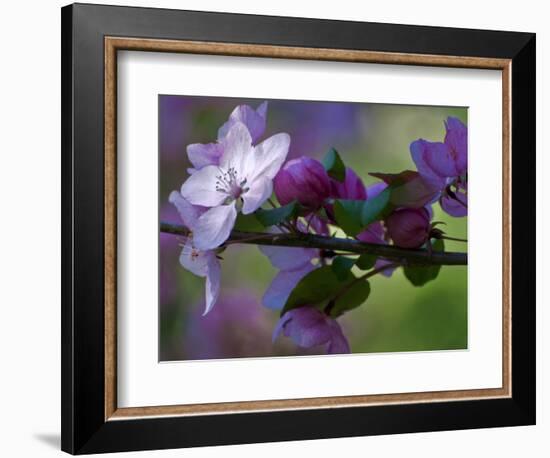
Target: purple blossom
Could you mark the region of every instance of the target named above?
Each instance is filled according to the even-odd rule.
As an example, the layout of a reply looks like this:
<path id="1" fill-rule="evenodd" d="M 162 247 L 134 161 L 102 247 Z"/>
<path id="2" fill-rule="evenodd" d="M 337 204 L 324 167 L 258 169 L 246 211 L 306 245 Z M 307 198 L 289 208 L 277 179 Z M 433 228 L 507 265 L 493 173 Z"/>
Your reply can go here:
<path id="1" fill-rule="evenodd" d="M 194 242 L 194 236 L 193 232 L 197 226 L 201 215 L 205 213 L 207 209 L 203 207 L 194 206 L 184 199 L 179 192 L 174 191 L 169 195 L 169 200 L 177 209 L 184 224 L 191 232 L 185 239 L 179 259 L 181 265 L 187 270 L 200 277 L 206 278 L 205 289 L 205 298 L 206 296 L 204 315 L 206 315 L 214 306 L 219 296 L 221 273 L 221 267 L 215 251 L 209 250 L 201 251 L 196 248 Z"/>
<path id="2" fill-rule="evenodd" d="M 325 199 L 329 197 L 330 191 L 330 180 L 322 164 L 318 161 L 312 158 L 302 156 L 302 157 L 288 161 L 279 172 L 274 179 L 274 190 L 278 200 L 281 205 L 285 205 L 295 200 L 305 207 L 312 209 L 317 209 L 322 205 Z"/>
<path id="3" fill-rule="evenodd" d="M 290 338 L 300 347 L 308 348 L 325 345 L 327 354 L 339 354 L 351 352 L 350 346 L 338 322 L 312 306 L 304 306 L 289 311 L 284 314 L 279 321 L 276 326 L 273 333 L 273 342 L 277 339 L 281 333 Z"/>
<path id="4" fill-rule="evenodd" d="M 445 123 L 446 134 L 443 142 L 431 142 L 421 139 L 414 141 L 410 146 L 411 155 L 422 178 L 441 192 L 441 205 L 444 210 L 453 216 L 465 216 L 467 212 L 467 197 L 465 184 L 467 173 L 467 128 L 459 119 L 452 117 L 448 117 Z M 453 185 L 457 192 L 452 191 Z"/>
<path id="5" fill-rule="evenodd" d="M 416 209 L 406 208 L 401 208 L 390 214 L 386 220 L 386 226 L 390 237 L 393 241 L 395 245 L 405 248 L 417 248 L 423 245 L 429 238 L 431 228 L 430 219 L 430 212 L 425 208 Z"/>
<path id="6" fill-rule="evenodd" d="M 287 155 L 291 137 L 284 133 L 276 134 L 253 147 L 249 129 L 241 122 L 235 122 L 223 140 L 223 152 L 218 165 L 208 165 L 194 172 L 182 185 L 181 194 L 191 204 L 210 208 L 199 217 L 194 233 L 194 243 L 199 250 L 208 250 L 217 247 L 227 240 L 236 220 L 238 209 L 244 214 L 254 213 L 270 196 L 273 188 L 273 179 L 279 170 Z"/>
<path id="7" fill-rule="evenodd" d="M 187 146 L 187 151 L 188 157 L 194 168 L 187 169 L 190 174 L 208 165 L 218 165 L 223 154 L 224 150 L 224 140 L 233 126 L 238 123 L 244 124 L 247 128 L 250 134 L 253 143 L 255 144 L 263 134 L 266 128 L 267 102 L 263 102 L 256 110 L 247 105 L 241 105 L 236 107 L 230 115 L 228 121 L 223 124 L 218 131 L 218 137 L 216 142 L 205 144 L 191 144 Z"/>

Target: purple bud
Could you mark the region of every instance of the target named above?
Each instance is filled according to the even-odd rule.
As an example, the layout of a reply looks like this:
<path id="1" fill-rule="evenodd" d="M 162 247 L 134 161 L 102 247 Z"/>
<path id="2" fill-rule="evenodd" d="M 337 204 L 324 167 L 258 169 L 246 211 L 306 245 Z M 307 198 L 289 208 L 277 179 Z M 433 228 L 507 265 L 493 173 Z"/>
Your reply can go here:
<path id="1" fill-rule="evenodd" d="M 318 161 L 314 159 L 306 157 L 302 157 L 288 161 L 275 177 L 274 182 L 274 190 L 278 200 L 281 205 L 285 205 L 296 199 L 303 206 L 313 209 L 319 208 L 330 194 L 330 180 L 322 164 Z"/>
<path id="2" fill-rule="evenodd" d="M 415 209 L 405 208 L 395 210 L 386 220 L 386 226 L 390 237 L 393 241 L 395 245 L 405 248 L 417 248 L 421 246 L 428 240 L 431 227 L 430 224 L 430 213 L 424 208 Z"/>
<path id="3" fill-rule="evenodd" d="M 345 178 L 344 182 L 339 182 L 331 178 L 331 197 L 342 199 L 359 200 L 367 200 L 367 193 L 364 185 L 362 181 L 355 173 L 352 169 L 346 167 Z"/>

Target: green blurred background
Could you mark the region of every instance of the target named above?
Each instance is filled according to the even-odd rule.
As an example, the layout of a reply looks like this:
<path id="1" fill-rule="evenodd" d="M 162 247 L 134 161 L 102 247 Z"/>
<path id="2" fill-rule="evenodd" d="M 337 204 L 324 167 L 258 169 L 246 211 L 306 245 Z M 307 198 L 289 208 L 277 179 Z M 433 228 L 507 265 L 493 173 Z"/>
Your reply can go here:
<path id="1" fill-rule="evenodd" d="M 173 360 L 323 354 L 323 348 L 302 350 L 283 337 L 272 344 L 270 336 L 279 314 L 262 306 L 261 297 L 277 271 L 256 247 L 248 245 L 232 246 L 223 253 L 222 272 L 222 288 L 219 301 L 213 311 L 204 317 L 204 280 L 184 270 L 178 261 L 181 240 L 172 235 L 160 234 L 159 279 L 159 360 Z M 303 155 L 321 158 L 331 146 L 338 150 L 346 164 L 354 169 L 367 185 L 375 182 L 368 172 L 396 173 L 406 169 L 416 170 L 409 152 L 409 144 L 419 138 L 442 142 L 445 133 L 444 120 L 449 116 L 459 117 L 467 126 L 467 108 L 270 100 L 265 138 L 279 132 L 287 132 L 291 137 L 289 159 Z M 378 276 L 371 279 L 371 294 L 366 303 L 339 319 L 354 353 L 467 349 L 467 267 L 444 266 L 436 280 L 422 287 L 413 287 L 399 269 L 389 278 Z M 248 104 L 255 108 L 263 101 L 250 99 L 161 95 L 159 99 L 159 158 L 160 172 L 159 213 L 162 221 L 180 222 L 177 212 L 168 202 L 170 191 L 179 189 L 187 177 L 186 145 L 193 143 L 207 143 L 215 140 L 218 129 L 237 105 Z M 454 218 L 444 213 L 437 203 L 433 205 L 434 221 L 445 221 L 445 231 L 451 236 L 467 239 L 467 218 Z M 448 251 L 466 251 L 466 243 L 446 241 Z"/>

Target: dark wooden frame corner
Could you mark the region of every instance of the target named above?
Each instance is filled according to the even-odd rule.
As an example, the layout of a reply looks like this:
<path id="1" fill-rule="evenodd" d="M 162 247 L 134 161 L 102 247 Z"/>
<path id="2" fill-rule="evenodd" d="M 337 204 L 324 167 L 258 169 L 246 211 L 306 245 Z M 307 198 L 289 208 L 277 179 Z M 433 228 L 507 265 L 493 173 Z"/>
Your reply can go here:
<path id="1" fill-rule="evenodd" d="M 75 454 L 306 439 L 535 424 L 535 34 L 476 30 L 153 9 L 76 4 L 62 8 L 62 450 Z M 132 50 L 397 64 L 501 69 L 503 77 L 503 382 L 502 388 L 393 395 L 357 396 L 157 407 L 117 408 L 116 395 L 116 68 L 117 50 Z"/>

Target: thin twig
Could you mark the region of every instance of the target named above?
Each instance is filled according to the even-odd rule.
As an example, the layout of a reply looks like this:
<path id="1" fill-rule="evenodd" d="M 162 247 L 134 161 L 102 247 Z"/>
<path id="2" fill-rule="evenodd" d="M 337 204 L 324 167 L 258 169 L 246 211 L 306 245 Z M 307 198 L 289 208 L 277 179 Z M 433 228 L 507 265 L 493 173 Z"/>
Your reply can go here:
<path id="1" fill-rule="evenodd" d="M 463 239 L 459 238 L 451 237 L 444 235 L 440 237 L 441 239 L 454 241 L 467 243 L 468 242 L 467 239 Z"/>

